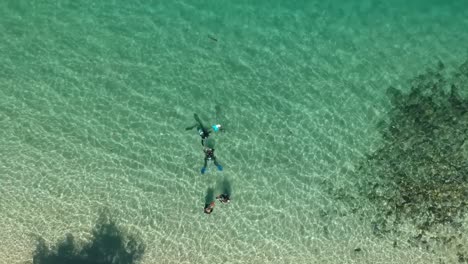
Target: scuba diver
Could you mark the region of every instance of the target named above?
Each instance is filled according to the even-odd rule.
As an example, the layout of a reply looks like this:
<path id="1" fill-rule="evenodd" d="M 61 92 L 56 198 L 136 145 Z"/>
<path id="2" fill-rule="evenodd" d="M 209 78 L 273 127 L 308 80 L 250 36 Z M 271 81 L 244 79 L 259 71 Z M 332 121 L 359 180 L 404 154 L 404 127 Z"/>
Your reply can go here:
<path id="1" fill-rule="evenodd" d="M 211 214 L 214 208 L 215 204 L 215 203 L 213 200 L 212 202 L 208 204 L 209 203 L 205 204 L 204 211 L 204 213 L 209 214 Z"/>
<path id="2" fill-rule="evenodd" d="M 205 147 L 204 150 L 205 156 L 204 161 L 204 165 L 201 170 L 202 175 L 203 174 L 206 172 L 208 160 L 213 160 L 214 165 L 215 164 L 219 171 L 223 171 L 223 167 L 217 162 L 216 157 L 214 154 L 215 149 L 212 146 L 214 146 L 214 143 L 209 142 L 212 143 L 207 145 L 211 145 L 211 147 Z"/>
<path id="3" fill-rule="evenodd" d="M 215 198 L 222 203 L 230 203 L 231 200 L 229 194 L 226 194 L 224 193 L 219 195 Z"/>
<path id="4" fill-rule="evenodd" d="M 212 131 L 216 132 L 220 131 L 224 131 L 224 128 L 219 124 L 212 125 L 211 127 L 206 127 L 202 122 L 198 115 L 194 112 L 194 118 L 196 122 L 195 124 L 186 128 L 186 130 L 191 130 L 194 128 L 196 128 L 201 138 L 201 143 L 204 148 L 205 157 L 204 160 L 204 165 L 201 170 L 201 174 L 206 173 L 208 160 L 213 160 L 214 163 L 220 172 L 224 168 L 218 163 L 214 154 L 214 139 L 208 137 Z M 216 106 L 216 119 L 218 119 L 221 111 L 219 106 Z"/>
<path id="5" fill-rule="evenodd" d="M 222 191 L 220 192 L 222 193 L 215 197 L 218 201 L 225 204 L 230 203 L 232 190 L 230 181 L 226 178 L 221 182 L 219 182 L 219 187 Z"/>
<path id="6" fill-rule="evenodd" d="M 201 143 L 203 147 L 205 145 L 205 141 L 209 136 L 211 132 L 212 131 L 216 132 L 221 131 L 223 131 L 223 127 L 219 124 L 211 125 L 213 126 L 209 127 L 204 126 L 199 117 L 195 112 L 194 116 L 194 120 L 195 119 L 197 123 L 189 127 L 186 127 L 186 130 L 191 130 L 194 128 L 196 128 L 198 132 L 201 137 Z"/>
<path id="7" fill-rule="evenodd" d="M 205 200 L 204 213 L 209 214 L 211 214 L 214 208 L 215 204 L 214 193 L 214 189 L 212 188 L 208 188 L 206 192 Z"/>

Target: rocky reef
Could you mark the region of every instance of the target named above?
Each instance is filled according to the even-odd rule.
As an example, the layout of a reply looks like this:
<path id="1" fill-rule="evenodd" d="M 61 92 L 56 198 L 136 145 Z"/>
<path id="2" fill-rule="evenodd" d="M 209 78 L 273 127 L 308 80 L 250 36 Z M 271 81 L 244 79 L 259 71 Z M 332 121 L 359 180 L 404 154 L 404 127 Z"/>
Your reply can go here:
<path id="1" fill-rule="evenodd" d="M 466 96 L 468 89 L 468 61 L 455 69 L 447 69 L 442 62 L 412 80 L 408 93 L 391 87 L 386 91 L 392 105 L 387 118 L 378 125 L 383 141 L 379 148 L 368 156 L 360 166 L 357 175 L 360 179 L 360 194 L 374 205 L 378 215 L 373 223 L 373 230 L 376 235 L 383 235 L 387 233 L 402 234 L 402 226 L 412 225 L 417 231 L 410 235 L 406 232 L 409 243 L 428 248 L 436 244 L 456 243 L 464 260 L 462 251 L 466 250 L 466 245 L 460 244 L 466 231 L 463 225 L 468 207 L 468 100 Z"/>

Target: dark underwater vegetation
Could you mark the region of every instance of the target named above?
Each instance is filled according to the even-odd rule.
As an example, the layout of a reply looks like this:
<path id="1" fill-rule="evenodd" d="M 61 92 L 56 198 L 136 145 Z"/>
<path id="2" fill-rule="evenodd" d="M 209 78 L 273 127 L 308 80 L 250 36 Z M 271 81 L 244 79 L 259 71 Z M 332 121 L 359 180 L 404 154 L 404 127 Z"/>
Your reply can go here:
<path id="1" fill-rule="evenodd" d="M 51 248 L 48 248 L 43 238 L 39 239 L 33 258 L 33 264 L 136 264 L 142 257 L 145 251 L 145 247 L 138 237 L 131 234 L 128 234 L 119 228 L 114 221 L 102 216 L 92 231 L 92 239 L 83 244 L 76 240 L 72 234 L 67 234 L 64 239 Z"/>
<path id="2" fill-rule="evenodd" d="M 406 93 L 392 87 L 387 90 L 391 105 L 387 120 L 381 121 L 378 125 L 383 141 L 378 149 L 368 155 L 366 160 L 361 163 L 356 174 L 360 195 L 375 205 L 377 214 L 372 224 L 375 236 L 392 235 L 403 237 L 410 245 L 419 246 L 430 250 L 435 246 L 449 246 L 457 249 L 459 260 L 465 260 L 468 247 L 462 242 L 466 233 L 466 228 L 462 223 L 468 208 L 468 100 L 466 96 L 468 89 L 468 61 L 451 71 L 440 61 L 434 69 L 429 69 L 411 81 L 411 89 Z M 418 232 L 411 235 L 404 230 L 403 225 L 412 225 Z"/>

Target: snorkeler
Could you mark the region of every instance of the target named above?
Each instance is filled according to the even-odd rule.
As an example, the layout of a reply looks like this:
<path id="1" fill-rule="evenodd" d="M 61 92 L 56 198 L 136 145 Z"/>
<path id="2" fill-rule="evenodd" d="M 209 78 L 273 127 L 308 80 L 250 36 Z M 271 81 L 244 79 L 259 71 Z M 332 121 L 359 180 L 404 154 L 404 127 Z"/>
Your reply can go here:
<path id="1" fill-rule="evenodd" d="M 209 203 L 205 204 L 204 211 L 204 213 L 209 214 L 211 214 L 214 208 L 215 204 L 215 203 L 213 200 L 212 202 L 208 204 Z"/>
<path id="2" fill-rule="evenodd" d="M 194 116 L 194 120 L 195 119 L 197 123 L 191 126 L 186 128 L 186 130 L 191 130 L 194 128 L 196 128 L 198 132 L 201 137 L 201 142 L 202 146 L 204 146 L 204 142 L 209 136 L 212 130 L 215 132 L 222 131 L 223 129 L 221 125 L 219 124 L 213 125 L 210 127 L 209 128 L 204 126 L 197 114 L 195 112 Z"/>
<path id="3" fill-rule="evenodd" d="M 201 170 L 201 172 L 203 175 L 206 171 L 208 160 L 213 160 L 214 165 L 215 164 L 219 171 L 223 171 L 223 167 L 217 162 L 216 157 L 214 154 L 215 149 L 214 148 L 206 147 L 204 149 L 205 156 L 204 161 L 204 165 Z"/>
<path id="4" fill-rule="evenodd" d="M 229 203 L 231 201 L 230 196 L 231 195 L 227 194 L 224 193 L 219 195 L 215 198 L 222 203 Z"/>

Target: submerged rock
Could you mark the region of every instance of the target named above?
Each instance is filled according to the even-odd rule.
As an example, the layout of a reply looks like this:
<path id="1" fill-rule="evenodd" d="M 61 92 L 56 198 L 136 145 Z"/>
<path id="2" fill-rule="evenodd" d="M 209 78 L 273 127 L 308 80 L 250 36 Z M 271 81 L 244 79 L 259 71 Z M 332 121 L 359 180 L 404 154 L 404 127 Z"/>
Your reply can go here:
<path id="1" fill-rule="evenodd" d="M 367 160 L 360 166 L 357 176 L 366 180 L 360 193 L 378 208 L 380 216 L 373 224 L 373 230 L 378 230 L 378 233 L 399 233 L 401 225 L 409 223 L 421 231 L 420 235 L 409 239 L 418 241 L 426 247 L 430 240 L 447 241 L 439 238 L 445 234 L 428 237 L 428 233 L 434 234 L 440 225 L 454 229 L 462 228 L 462 220 L 468 208 L 468 145 L 467 141 L 468 129 L 468 99 L 462 96 L 460 91 L 468 91 L 468 60 L 453 73 L 449 75 L 441 61 L 436 69 L 431 69 L 415 78 L 411 83 L 411 91 L 404 93 L 391 86 L 387 91 L 392 107 L 389 113 L 389 119 L 378 124 L 384 141 L 381 147 L 367 156 Z"/>

